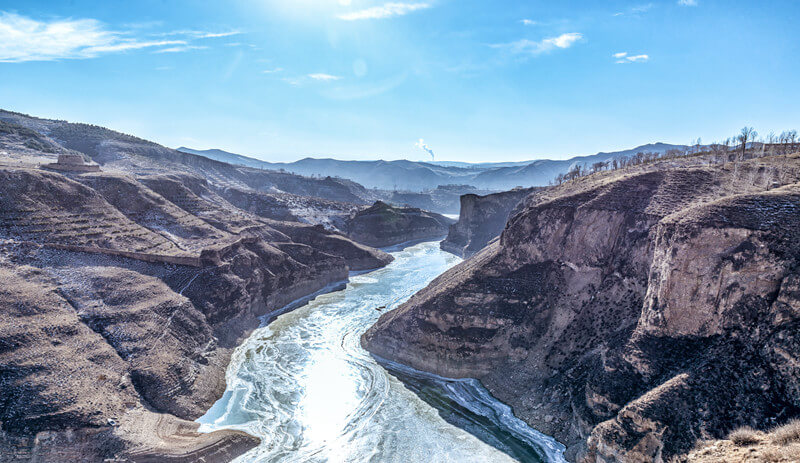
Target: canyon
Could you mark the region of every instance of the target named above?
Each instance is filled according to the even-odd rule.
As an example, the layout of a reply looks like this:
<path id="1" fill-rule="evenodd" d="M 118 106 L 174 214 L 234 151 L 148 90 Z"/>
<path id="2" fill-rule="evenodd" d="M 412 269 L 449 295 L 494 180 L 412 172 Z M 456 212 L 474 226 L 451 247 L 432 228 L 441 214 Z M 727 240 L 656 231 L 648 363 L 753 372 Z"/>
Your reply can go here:
<path id="1" fill-rule="evenodd" d="M 429 375 L 375 358 L 359 346 L 359 337 L 384 311 L 391 310 L 460 259 L 441 250 L 434 240 L 392 251 L 394 261 L 381 269 L 353 276 L 344 289 L 321 295 L 301 307 L 280 315 L 254 332 L 236 351 L 231 361 L 225 395 L 199 420 L 203 431 L 237 429 L 262 438 L 262 444 L 241 457 L 240 461 L 280 463 L 292 463 L 300 461 L 379 462 L 481 463 L 490 462 L 562 463 L 563 446 L 530 428 L 511 414 L 509 408 L 495 399 L 475 380 L 453 380 Z"/>
<path id="2" fill-rule="evenodd" d="M 445 377 L 475 377 L 528 424 L 565 444 L 569 461 L 600 462 L 650 462 L 684 458 L 698 442 L 722 438 L 740 425 L 766 430 L 800 414 L 797 328 L 800 324 L 800 155 L 750 156 L 700 154 L 582 177 L 530 193 L 512 212 L 499 238 L 442 275 L 396 310 L 383 315 L 362 338 L 362 345 L 376 355 Z M 458 223 L 442 246 L 464 253 L 464 230 L 471 231 L 470 223 Z M 481 223 L 481 216 L 467 221 Z M 488 207 L 489 216 L 499 209 Z"/>
<path id="3" fill-rule="evenodd" d="M 724 437 L 742 425 L 765 431 L 800 416 L 800 342 L 800 154 L 692 154 L 579 177 L 555 185 L 460 196 L 459 222 L 429 211 L 396 203 L 425 202 L 442 206 L 457 188 L 442 187 L 437 204 L 428 196 L 394 192 L 395 204 L 382 193 L 341 177 L 314 177 L 220 162 L 99 127 L 0 111 L 0 276 L 6 284 L 0 288 L 0 453 L 6 461 L 229 461 L 243 454 L 274 455 L 267 433 L 236 431 L 236 425 L 206 428 L 215 407 L 231 402 L 225 370 L 256 358 L 289 371 L 303 363 L 264 357 L 270 321 L 281 320 L 275 330 L 291 337 L 311 331 L 285 320 L 309 320 L 331 349 L 345 348 L 356 379 L 363 373 L 391 385 L 392 396 L 374 402 L 373 391 L 357 399 L 371 406 L 385 400 L 398 415 L 411 403 L 424 412 L 406 419 L 470 447 L 445 449 L 434 457 L 546 459 L 597 462 L 690 461 L 721 452 L 742 453 Z M 402 263 L 380 248 L 441 239 L 399 253 Z M 352 435 L 369 447 L 372 437 L 362 416 Z M 283 314 L 319 294 L 344 289 L 304 306 L 294 318 Z M 412 447 L 387 437 L 392 444 L 394 458 Z M 312 436 L 299 435 L 300 448 L 316 449 Z M 470 409 L 474 404 L 492 404 L 485 416 Z M 455 414 L 468 431 L 441 420 Z M 394 429 L 392 413 L 382 417 L 384 429 Z M 357 278 L 345 287 L 352 275 L 388 266 Z M 467 259 L 457 264 L 443 250 Z M 273 426 L 265 414 L 257 426 Z M 412 390 L 417 399 L 397 399 Z M 420 419 L 438 410 L 441 417 Z"/>

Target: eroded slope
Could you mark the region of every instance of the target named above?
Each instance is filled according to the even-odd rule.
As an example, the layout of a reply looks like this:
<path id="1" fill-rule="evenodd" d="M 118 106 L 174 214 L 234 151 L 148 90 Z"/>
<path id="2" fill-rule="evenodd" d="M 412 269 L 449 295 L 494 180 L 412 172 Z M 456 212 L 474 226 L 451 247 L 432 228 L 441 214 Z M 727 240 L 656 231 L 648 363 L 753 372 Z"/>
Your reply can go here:
<path id="1" fill-rule="evenodd" d="M 277 209 L 242 210 L 221 196 L 240 180 L 243 194 L 269 201 L 270 193 L 253 188 L 273 177 L 216 165 L 207 176 L 188 159 L 182 168 L 169 151 L 151 143 L 94 127 L 21 117 L 26 124 L 0 132 L 0 194 L 0 328 L 0 454 L 3 461 L 206 461 L 228 461 L 257 444 L 258 440 L 239 432 L 198 433 L 195 420 L 225 392 L 225 370 L 234 347 L 260 323 L 260 316 L 347 278 L 349 270 L 381 267 L 391 260 L 390 255 L 356 243 L 333 230 L 289 220 Z M 105 165 L 98 173 L 58 173 L 35 168 L 37 160 L 51 162 L 55 154 L 79 149 Z M 292 185 L 330 194 L 340 183 L 311 186 L 301 177 L 281 174 Z M 310 206 L 327 203 L 304 195 L 294 202 Z M 70 150 L 55 142 L 69 140 Z M 169 176 L 157 172 L 169 168 Z"/>

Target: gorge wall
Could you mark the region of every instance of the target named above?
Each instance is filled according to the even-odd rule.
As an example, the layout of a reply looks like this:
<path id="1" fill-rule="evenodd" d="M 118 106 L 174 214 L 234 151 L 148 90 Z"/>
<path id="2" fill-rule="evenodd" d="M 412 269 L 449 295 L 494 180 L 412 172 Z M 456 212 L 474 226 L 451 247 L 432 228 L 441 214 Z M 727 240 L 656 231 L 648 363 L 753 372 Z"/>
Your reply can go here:
<path id="1" fill-rule="evenodd" d="M 695 166 L 660 163 L 636 170 L 593 175 L 530 195 L 512 215 L 500 239 L 441 276 L 398 309 L 384 315 L 361 339 L 365 347 L 377 355 L 446 376 L 478 378 L 500 399 L 511 404 L 516 414 L 536 428 L 566 443 L 568 460 L 594 462 L 661 462 L 688 452 L 699 439 L 718 438 L 742 424 L 764 429 L 800 413 L 800 337 L 796 335 L 800 322 L 800 157 L 794 155 L 712 166 L 702 159 L 690 160 Z"/>
<path id="2" fill-rule="evenodd" d="M 470 194 L 461 196 L 461 203 L 459 219 L 456 223 L 450 226 L 446 239 L 441 242 L 442 249 L 462 257 L 472 256 L 491 241 L 499 236 L 506 224 L 509 216 L 520 201 L 537 189 L 531 188 L 521 189 L 481 196 Z"/>

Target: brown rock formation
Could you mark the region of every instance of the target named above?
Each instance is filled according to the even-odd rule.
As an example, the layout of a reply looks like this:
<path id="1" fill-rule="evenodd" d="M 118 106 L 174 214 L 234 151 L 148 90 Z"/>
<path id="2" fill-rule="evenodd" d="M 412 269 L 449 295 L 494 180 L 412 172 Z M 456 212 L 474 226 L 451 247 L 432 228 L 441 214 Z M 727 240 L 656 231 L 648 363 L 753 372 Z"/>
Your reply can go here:
<path id="1" fill-rule="evenodd" d="M 60 154 L 56 163 L 45 164 L 43 167 L 55 170 L 77 172 L 96 172 L 100 171 L 99 165 L 93 164 L 87 164 L 81 154 Z"/>
<path id="2" fill-rule="evenodd" d="M 235 166 L 200 156 L 173 150 L 139 138 L 92 125 L 37 118 L 0 109 L 0 147 L 9 148 L 8 158 L 27 161 L 34 165 L 46 160 L 53 162 L 61 154 L 79 154 L 100 165 L 103 171 L 123 172 L 139 176 L 148 174 L 159 175 L 166 173 L 184 177 L 190 175 L 207 181 L 213 189 L 231 187 L 268 193 L 283 193 L 365 205 L 370 204 L 374 199 L 374 195 L 359 184 L 346 180 L 330 178 L 318 179 L 282 172 Z"/>
<path id="3" fill-rule="evenodd" d="M 511 404 L 520 418 L 567 444 L 570 460 L 637 462 L 664 461 L 689 451 L 698 439 L 720 437 L 741 424 L 763 428 L 800 413 L 800 337 L 800 183 L 800 157 L 794 155 L 709 167 L 688 167 L 662 162 L 638 171 L 597 175 L 532 194 L 510 219 L 499 241 L 444 274 L 400 308 L 384 315 L 363 337 L 363 345 L 378 355 L 443 375 L 478 377 L 497 397 Z M 777 178 L 787 186 L 773 190 Z"/>
<path id="4" fill-rule="evenodd" d="M 453 221 L 441 215 L 415 208 L 403 207 L 395 207 L 378 200 L 372 207 L 360 211 L 347 220 L 345 226 L 347 235 L 354 240 L 369 246 L 384 247 L 417 240 L 442 238 L 446 233 L 447 228 Z"/>
<path id="5" fill-rule="evenodd" d="M 535 190 L 535 188 L 521 189 L 481 196 L 472 194 L 462 195 L 461 200 L 460 214 L 458 222 L 450 226 L 447 238 L 441 242 L 441 249 L 463 257 L 470 257 L 500 235 L 510 215 L 519 202 Z"/>

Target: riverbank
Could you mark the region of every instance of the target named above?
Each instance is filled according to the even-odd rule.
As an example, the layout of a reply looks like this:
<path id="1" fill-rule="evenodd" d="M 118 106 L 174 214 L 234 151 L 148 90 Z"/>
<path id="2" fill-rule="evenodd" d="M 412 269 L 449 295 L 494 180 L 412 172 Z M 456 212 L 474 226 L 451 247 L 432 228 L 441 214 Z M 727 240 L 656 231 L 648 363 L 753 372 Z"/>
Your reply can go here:
<path id="1" fill-rule="evenodd" d="M 223 397 L 199 420 L 201 431 L 239 430 L 261 438 L 262 444 L 235 461 L 240 462 L 322 460 L 361 462 L 371 459 L 381 461 L 484 462 L 542 461 L 531 456 L 539 454 L 549 461 L 560 461 L 549 456 L 558 454 L 558 444 L 539 435 L 514 419 L 509 408 L 494 399 L 476 382 L 436 378 L 399 367 L 387 369 L 360 346 L 360 336 L 383 313 L 397 307 L 442 272 L 456 264 L 460 259 L 439 249 L 437 242 L 425 242 L 393 253 L 394 261 L 385 268 L 353 276 L 344 290 L 320 295 L 305 305 L 282 315 L 256 331 L 234 352 L 227 375 L 227 388 Z"/>

